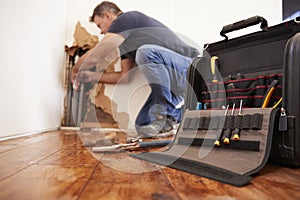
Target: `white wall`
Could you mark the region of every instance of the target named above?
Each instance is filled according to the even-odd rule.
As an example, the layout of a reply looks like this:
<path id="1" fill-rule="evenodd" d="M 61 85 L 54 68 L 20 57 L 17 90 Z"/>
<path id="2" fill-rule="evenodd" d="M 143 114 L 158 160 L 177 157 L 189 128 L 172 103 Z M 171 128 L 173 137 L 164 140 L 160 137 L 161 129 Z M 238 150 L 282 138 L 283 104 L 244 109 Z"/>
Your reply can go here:
<path id="1" fill-rule="evenodd" d="M 41 1 L 31 0 L 22 1 L 16 0 L 1 0 L 0 15 L 1 36 L 0 41 L 1 74 L 0 83 L 1 98 L 0 103 L 0 137 L 18 134 L 43 131 L 56 128 L 60 126 L 63 103 L 63 70 L 65 58 L 64 44 L 72 44 L 75 25 L 78 20 L 92 33 L 99 36 L 99 31 L 93 24 L 89 23 L 88 18 L 92 13 L 93 8 L 102 1 L 96 0 L 45 0 Z M 219 35 L 222 26 L 255 15 L 261 15 L 268 19 L 270 25 L 281 22 L 281 0 L 244 0 L 240 1 L 232 0 L 221 1 L 217 0 L 202 1 L 198 0 L 154 0 L 150 1 L 132 0 L 119 0 L 115 1 L 124 11 L 133 10 L 138 10 L 158 19 L 175 31 L 187 36 L 195 41 L 201 46 L 205 43 L 223 39 Z"/>
<path id="2" fill-rule="evenodd" d="M 281 22 L 282 16 L 281 0 L 228 0 L 224 1 L 218 0 L 154 0 L 149 1 L 139 0 L 112 0 L 124 11 L 136 10 L 141 11 L 159 20 L 176 32 L 189 38 L 195 42 L 198 47 L 202 48 L 204 44 L 218 41 L 223 39 L 219 34 L 223 26 L 228 24 L 257 15 L 265 17 L 268 21 L 270 26 Z M 130 83 L 125 85 L 111 86 L 107 86 L 107 94 L 119 105 L 118 110 L 121 112 L 129 112 L 130 120 L 129 128 L 133 127 L 134 120 L 140 107 L 144 101 L 136 98 L 142 98 L 141 91 L 144 91 L 146 97 L 149 90 L 144 84 L 145 83 L 141 78 L 137 78 Z M 77 21 L 81 22 L 82 26 L 86 27 L 91 34 L 96 35 L 100 38 L 99 30 L 94 24 L 89 22 L 89 15 L 91 17 L 94 7 L 103 1 L 88 0 L 84 1 L 76 0 L 69 0 L 69 8 L 67 24 L 66 44 L 72 45 L 73 39 L 73 34 Z M 228 34 L 229 37 L 233 37 L 254 31 L 259 31 L 259 24 L 252 28 Z M 121 91 L 125 92 L 127 88 L 129 94 L 133 96 L 124 95 L 121 99 Z M 136 85 L 138 84 L 143 85 L 142 89 Z"/>
<path id="3" fill-rule="evenodd" d="M 149 1 L 133 0 L 110 0 L 114 2 L 124 11 L 136 10 L 141 11 L 159 20 L 176 32 L 187 36 L 202 46 L 204 44 L 224 39 L 219 34 L 223 26 L 252 16 L 259 15 L 268 20 L 270 26 L 282 22 L 282 0 L 227 0 L 225 1 L 215 0 L 153 0 Z M 76 22 L 80 21 L 88 30 L 91 33 L 99 36 L 99 31 L 94 24 L 89 22 L 88 17 L 92 15 L 93 10 L 95 6 L 102 2 L 101 0 L 88 0 L 84 1 L 76 0 L 69 0 L 69 10 L 66 40 L 68 44 L 71 44 L 73 40 L 73 33 Z M 248 30 L 240 33 L 233 33 L 233 36 L 241 35 L 252 30 Z M 259 31 L 259 25 L 253 27 L 253 31 Z"/>
<path id="4" fill-rule="evenodd" d="M 45 0 L 41 1 L 31 0 L 22 1 L 18 0 L 1 0 L 0 15 L 0 28 L 1 26 L 0 42 L 1 46 L 0 51 L 1 64 L 0 85 L 1 96 L 0 101 L 0 137 L 37 132 L 58 128 L 61 120 L 63 100 L 63 82 L 64 52 L 65 36 L 67 13 L 67 0 Z"/>

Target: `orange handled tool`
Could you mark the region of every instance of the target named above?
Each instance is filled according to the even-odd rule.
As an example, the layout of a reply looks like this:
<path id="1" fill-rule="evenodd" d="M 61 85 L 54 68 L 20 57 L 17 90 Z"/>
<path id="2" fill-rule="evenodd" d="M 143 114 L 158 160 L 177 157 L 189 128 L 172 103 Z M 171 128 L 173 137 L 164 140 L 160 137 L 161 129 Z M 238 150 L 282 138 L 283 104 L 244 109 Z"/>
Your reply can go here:
<path id="1" fill-rule="evenodd" d="M 273 94 L 277 85 L 278 85 L 278 80 L 274 79 L 276 80 L 273 80 L 265 94 L 265 97 L 264 95 L 263 101 L 262 108 L 267 108 L 268 105 L 271 97 L 272 97 Z"/>

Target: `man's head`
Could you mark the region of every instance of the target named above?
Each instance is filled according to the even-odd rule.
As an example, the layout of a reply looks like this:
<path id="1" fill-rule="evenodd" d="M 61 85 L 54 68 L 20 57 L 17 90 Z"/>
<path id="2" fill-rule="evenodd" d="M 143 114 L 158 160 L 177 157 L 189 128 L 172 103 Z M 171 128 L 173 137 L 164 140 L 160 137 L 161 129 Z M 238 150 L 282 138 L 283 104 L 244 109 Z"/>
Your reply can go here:
<path id="1" fill-rule="evenodd" d="M 115 20 L 118 15 L 122 13 L 121 9 L 115 4 L 111 2 L 107 1 L 105 1 L 98 5 L 97 5 L 93 12 L 93 14 L 90 18 L 90 21 L 95 23 L 100 29 L 101 30 L 101 34 L 105 34 L 108 30 L 113 20 Z"/>

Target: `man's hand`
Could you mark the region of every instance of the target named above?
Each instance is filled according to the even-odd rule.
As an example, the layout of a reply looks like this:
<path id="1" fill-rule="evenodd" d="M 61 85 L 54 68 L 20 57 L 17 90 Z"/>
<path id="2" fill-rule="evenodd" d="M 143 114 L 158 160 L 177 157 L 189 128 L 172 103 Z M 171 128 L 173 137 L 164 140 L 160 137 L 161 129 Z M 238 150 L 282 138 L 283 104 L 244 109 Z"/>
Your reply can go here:
<path id="1" fill-rule="evenodd" d="M 77 90 L 79 87 L 80 83 L 84 83 L 88 82 L 95 83 L 99 82 L 100 78 L 103 73 L 104 72 L 92 72 L 87 70 L 85 71 L 80 71 L 76 74 L 75 75 L 73 83 L 73 89 Z"/>
<path id="2" fill-rule="evenodd" d="M 101 76 L 103 72 L 92 72 L 87 70 L 85 71 L 80 71 L 77 75 L 77 81 L 84 83 L 87 82 L 99 82 Z"/>
<path id="3" fill-rule="evenodd" d="M 92 52 L 92 49 L 90 50 L 80 57 L 73 67 L 72 66 L 71 76 L 71 80 L 73 84 L 75 83 L 77 76 L 77 75 L 80 70 L 81 65 L 84 60 L 88 55 L 89 54 Z M 88 67 L 87 69 L 89 69 Z"/>

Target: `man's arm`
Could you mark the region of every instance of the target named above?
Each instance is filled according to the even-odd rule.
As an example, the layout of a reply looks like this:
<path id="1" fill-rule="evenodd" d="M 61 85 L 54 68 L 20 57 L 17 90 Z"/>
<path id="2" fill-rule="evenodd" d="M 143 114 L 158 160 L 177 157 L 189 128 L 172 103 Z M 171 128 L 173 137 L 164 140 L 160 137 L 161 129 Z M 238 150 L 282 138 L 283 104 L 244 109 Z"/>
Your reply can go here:
<path id="1" fill-rule="evenodd" d="M 104 83 L 112 84 L 116 84 L 119 81 L 121 81 L 121 83 L 125 83 L 129 82 L 130 78 L 130 73 L 128 73 L 134 66 L 134 62 L 127 58 L 121 61 L 121 71 L 119 72 L 117 72 L 103 73 L 100 78 L 99 82 Z"/>
<path id="2" fill-rule="evenodd" d="M 112 54 L 122 43 L 124 41 L 124 37 L 118 34 L 112 33 L 106 33 L 102 40 L 93 48 L 83 60 L 80 66 L 80 70 L 86 70 L 91 68 L 97 64 L 102 60 L 106 58 Z M 117 59 L 117 57 L 114 58 L 111 58 L 113 62 L 113 60 Z"/>
<path id="3" fill-rule="evenodd" d="M 109 73 L 104 72 L 100 72 L 82 71 L 79 74 L 80 83 L 81 82 L 97 82 L 111 84 L 115 84 L 121 81 L 121 83 L 127 83 L 130 79 L 130 73 L 128 73 L 134 66 L 134 62 L 127 58 L 128 59 L 123 59 L 121 62 L 121 71 L 119 72 L 107 72 Z"/>
<path id="4" fill-rule="evenodd" d="M 123 36 L 122 36 L 118 34 L 111 33 L 107 33 L 99 43 L 92 49 L 79 58 L 75 65 L 73 66 L 72 71 L 72 81 L 73 83 L 76 77 L 76 76 L 79 71 L 86 70 L 91 68 L 101 61 L 101 60 L 106 58 L 116 50 L 121 44 L 124 40 Z M 116 59 L 117 58 L 112 58 L 112 60 Z"/>

